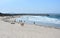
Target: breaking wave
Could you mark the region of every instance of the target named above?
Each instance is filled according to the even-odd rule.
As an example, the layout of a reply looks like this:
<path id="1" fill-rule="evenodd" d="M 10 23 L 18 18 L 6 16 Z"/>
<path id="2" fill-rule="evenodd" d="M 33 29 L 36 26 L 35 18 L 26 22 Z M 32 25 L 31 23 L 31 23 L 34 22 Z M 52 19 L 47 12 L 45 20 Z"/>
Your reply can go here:
<path id="1" fill-rule="evenodd" d="M 54 25 L 60 27 L 60 19 L 47 17 L 48 16 L 23 16 L 21 17 L 16 19 L 16 21 L 20 22 L 22 19 L 22 22 L 26 21 L 24 22 L 29 23 L 30 22 L 31 23 L 36 22 L 34 23 L 39 24 L 50 25 Z"/>

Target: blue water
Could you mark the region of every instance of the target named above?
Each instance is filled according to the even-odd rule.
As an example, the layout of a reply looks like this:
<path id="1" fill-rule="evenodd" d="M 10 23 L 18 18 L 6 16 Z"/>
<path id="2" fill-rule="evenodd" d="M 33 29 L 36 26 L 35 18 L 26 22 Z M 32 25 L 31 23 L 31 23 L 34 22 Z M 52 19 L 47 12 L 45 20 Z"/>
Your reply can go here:
<path id="1" fill-rule="evenodd" d="M 56 27 L 60 28 L 60 15 L 52 15 L 48 16 L 23 16 L 19 18 L 16 19 L 17 22 L 22 22 L 32 24 L 36 23 L 34 24 L 38 25 L 49 26 Z"/>
<path id="2" fill-rule="evenodd" d="M 50 14 L 50 16 L 46 16 L 52 18 L 60 19 L 60 14 Z"/>

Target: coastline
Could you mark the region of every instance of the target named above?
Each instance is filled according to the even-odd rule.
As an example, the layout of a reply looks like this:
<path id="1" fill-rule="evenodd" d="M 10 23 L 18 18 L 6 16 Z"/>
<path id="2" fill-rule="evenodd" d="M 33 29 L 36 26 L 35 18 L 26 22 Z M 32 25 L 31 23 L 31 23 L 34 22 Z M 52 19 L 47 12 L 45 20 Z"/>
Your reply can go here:
<path id="1" fill-rule="evenodd" d="M 1 16 L 0 18 L 0 38 L 60 38 L 60 29 L 53 28 L 49 27 L 51 28 L 47 27 L 40 25 L 42 26 L 38 26 L 34 24 L 28 24 L 24 23 L 24 27 L 23 25 L 22 27 L 20 23 L 18 24 L 19 23 L 11 24 L 11 22 L 7 23 L 9 22 L 5 22 L 1 20 L 2 18 Z M 14 20 L 13 17 L 12 19 Z"/>

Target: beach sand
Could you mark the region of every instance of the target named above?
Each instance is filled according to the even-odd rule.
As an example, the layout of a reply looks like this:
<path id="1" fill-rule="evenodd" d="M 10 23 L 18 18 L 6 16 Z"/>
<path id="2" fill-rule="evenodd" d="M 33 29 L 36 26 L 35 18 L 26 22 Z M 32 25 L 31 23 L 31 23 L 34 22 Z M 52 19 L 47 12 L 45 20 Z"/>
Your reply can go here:
<path id="1" fill-rule="evenodd" d="M 1 20 L 1 16 L 0 18 L 0 38 L 60 38 L 60 29 L 51 28 L 47 27 L 34 25 L 30 24 L 24 24 L 24 26 L 21 26 L 20 22 L 19 24 L 17 23 L 13 24 L 6 22 L 5 22 Z"/>

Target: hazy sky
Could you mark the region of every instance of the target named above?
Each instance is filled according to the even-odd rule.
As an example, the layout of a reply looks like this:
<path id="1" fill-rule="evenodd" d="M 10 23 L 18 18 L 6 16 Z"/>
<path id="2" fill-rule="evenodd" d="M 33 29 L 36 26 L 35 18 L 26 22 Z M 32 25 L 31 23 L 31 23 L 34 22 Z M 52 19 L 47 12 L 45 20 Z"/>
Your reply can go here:
<path id="1" fill-rule="evenodd" d="M 0 0 L 0 12 L 10 12 L 17 13 L 15 12 L 20 13 L 60 13 L 60 0 Z"/>

